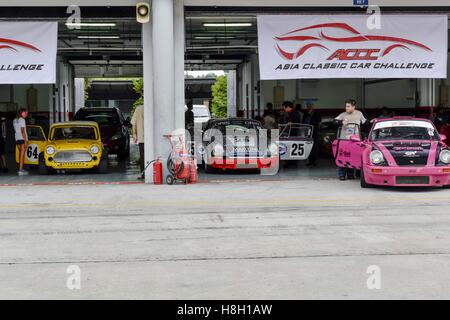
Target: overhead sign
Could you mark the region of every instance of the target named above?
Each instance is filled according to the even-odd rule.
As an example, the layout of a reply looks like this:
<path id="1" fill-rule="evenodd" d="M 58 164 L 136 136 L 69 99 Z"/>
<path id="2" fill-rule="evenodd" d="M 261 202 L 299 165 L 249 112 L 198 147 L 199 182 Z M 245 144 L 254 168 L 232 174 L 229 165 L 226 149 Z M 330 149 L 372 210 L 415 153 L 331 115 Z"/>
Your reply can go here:
<path id="1" fill-rule="evenodd" d="M 369 15 L 260 15 L 258 19 L 258 32 L 260 71 L 262 80 L 315 78 L 447 78 L 448 22 L 448 15 L 382 15 L 380 29 L 368 29 Z"/>
<path id="2" fill-rule="evenodd" d="M 0 22 L 0 84 L 50 84 L 56 82 L 56 67 L 57 45 L 58 34 L 57 29 L 57 22 Z"/>

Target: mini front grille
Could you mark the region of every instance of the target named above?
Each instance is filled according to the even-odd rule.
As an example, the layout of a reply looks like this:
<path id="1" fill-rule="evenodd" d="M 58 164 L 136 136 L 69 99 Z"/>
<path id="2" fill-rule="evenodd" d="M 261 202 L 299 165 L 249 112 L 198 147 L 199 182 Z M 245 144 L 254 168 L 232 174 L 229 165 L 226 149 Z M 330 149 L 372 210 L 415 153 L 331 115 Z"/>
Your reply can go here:
<path id="1" fill-rule="evenodd" d="M 88 162 L 92 160 L 92 158 L 89 152 L 85 151 L 72 151 L 70 152 L 61 152 L 57 153 L 54 157 L 54 161 L 57 163 L 69 163 L 84 162 Z"/>

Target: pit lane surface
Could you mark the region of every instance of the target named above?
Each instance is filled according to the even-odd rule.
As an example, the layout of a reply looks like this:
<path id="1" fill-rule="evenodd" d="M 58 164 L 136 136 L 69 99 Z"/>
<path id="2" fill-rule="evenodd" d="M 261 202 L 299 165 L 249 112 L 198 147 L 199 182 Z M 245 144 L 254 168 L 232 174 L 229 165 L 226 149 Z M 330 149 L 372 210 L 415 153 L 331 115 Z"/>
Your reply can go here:
<path id="1" fill-rule="evenodd" d="M 449 214 L 450 190 L 436 189 L 385 189 L 361 190 L 357 181 L 340 182 L 330 178 L 314 179 L 303 177 L 295 180 L 210 183 L 186 186 L 105 185 L 101 186 L 31 186 L 2 188 L 0 202 L 0 298 L 57 298 L 70 299 L 89 298 L 213 299 L 230 298 L 234 299 L 369 298 L 450 298 L 450 219 Z M 80 266 L 82 274 L 81 290 L 68 291 L 66 269 L 72 265 Z M 381 290 L 367 289 L 367 269 L 371 264 L 381 267 Z"/>

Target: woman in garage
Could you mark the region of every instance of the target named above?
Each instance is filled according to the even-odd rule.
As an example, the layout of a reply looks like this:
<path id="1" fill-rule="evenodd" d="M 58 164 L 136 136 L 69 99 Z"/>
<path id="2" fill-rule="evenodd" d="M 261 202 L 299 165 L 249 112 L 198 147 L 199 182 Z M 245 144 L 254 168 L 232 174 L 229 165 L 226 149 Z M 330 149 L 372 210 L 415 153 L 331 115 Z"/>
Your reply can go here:
<path id="1" fill-rule="evenodd" d="M 28 115 L 28 111 L 24 108 L 19 109 L 16 117 L 13 122 L 14 129 L 15 133 L 15 138 L 16 144 L 19 149 L 19 165 L 18 176 L 28 175 L 28 172 L 24 170 L 24 163 L 25 157 L 26 147 L 28 143 L 28 138 L 26 128 L 26 122 L 25 120 Z"/>

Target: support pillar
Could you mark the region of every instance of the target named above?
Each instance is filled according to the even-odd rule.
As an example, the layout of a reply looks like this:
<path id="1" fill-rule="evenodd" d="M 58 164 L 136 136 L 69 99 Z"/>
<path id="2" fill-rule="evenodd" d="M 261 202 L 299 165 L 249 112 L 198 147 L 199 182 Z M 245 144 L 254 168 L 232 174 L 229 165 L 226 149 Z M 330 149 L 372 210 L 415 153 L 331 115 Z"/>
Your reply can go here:
<path id="1" fill-rule="evenodd" d="M 435 94 L 436 90 L 435 79 L 418 79 L 419 102 L 419 106 L 435 106 L 436 104 L 436 96 Z"/>
<path id="2" fill-rule="evenodd" d="M 160 157 L 163 161 L 163 172 L 165 177 L 168 173 L 166 162 L 171 150 L 170 145 L 163 135 L 171 133 L 176 129 L 175 116 L 175 91 L 174 87 L 175 83 L 174 52 L 174 11 L 173 0 L 152 0 L 153 47 L 153 70 L 154 120 L 154 149 L 156 157 Z"/>
<path id="3" fill-rule="evenodd" d="M 175 114 L 175 125 L 176 129 L 184 130 L 185 126 L 185 81 L 184 77 L 185 45 L 185 28 L 184 5 L 184 0 L 174 0 L 174 63 L 175 73 L 174 77 L 175 81 L 174 83 L 175 91 L 175 106 L 174 110 Z"/>
<path id="4" fill-rule="evenodd" d="M 154 135 L 154 125 L 155 121 L 154 110 L 153 79 L 153 33 L 152 22 L 143 24 L 142 31 L 143 57 L 143 67 L 144 89 L 144 124 L 145 146 L 145 165 L 155 159 L 154 144 L 155 146 Z M 153 183 L 153 177 L 151 168 L 146 170 L 145 183 Z"/>

